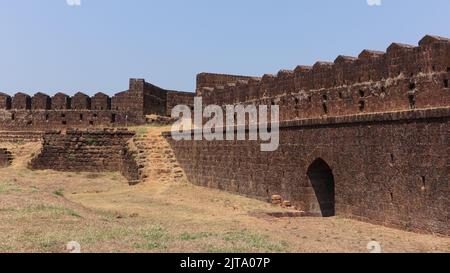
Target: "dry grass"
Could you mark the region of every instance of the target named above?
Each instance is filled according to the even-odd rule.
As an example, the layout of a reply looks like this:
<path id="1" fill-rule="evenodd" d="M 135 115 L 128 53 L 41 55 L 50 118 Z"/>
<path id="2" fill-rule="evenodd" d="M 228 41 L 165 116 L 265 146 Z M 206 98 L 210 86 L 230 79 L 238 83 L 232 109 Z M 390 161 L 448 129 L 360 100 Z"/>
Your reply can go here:
<path id="1" fill-rule="evenodd" d="M 12 167 L 0 170 L 0 252 L 64 252 L 65 243 L 77 240 L 82 246 L 82 252 L 367 252 L 366 244 L 373 239 L 381 242 L 384 252 L 450 252 L 450 239 L 427 235 L 415 234 L 336 217 L 327 219 L 315 218 L 303 218 L 281 219 L 252 217 L 248 214 L 255 211 L 275 211 L 280 209 L 263 202 L 214 190 L 197 187 L 182 181 L 171 183 L 150 183 L 129 188 L 123 177 L 115 173 L 94 174 L 82 173 L 63 173 L 51 171 L 30 171 L 24 167 L 29 155 L 24 151 L 32 152 L 40 147 L 35 145 L 8 147 L 21 155 Z"/>

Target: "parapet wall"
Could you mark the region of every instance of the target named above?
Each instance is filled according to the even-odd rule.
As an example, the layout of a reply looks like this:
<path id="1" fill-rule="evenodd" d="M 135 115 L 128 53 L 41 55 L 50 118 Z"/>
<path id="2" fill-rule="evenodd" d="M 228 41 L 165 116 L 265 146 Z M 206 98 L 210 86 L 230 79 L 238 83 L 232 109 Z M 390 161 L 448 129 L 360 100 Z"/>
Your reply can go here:
<path id="1" fill-rule="evenodd" d="M 174 141 L 167 132 L 166 136 L 172 147 L 180 164 L 191 182 L 198 185 L 215 188 L 254 197 L 268 199 L 273 195 L 281 195 L 285 200 L 289 200 L 299 209 L 313 215 L 319 213 L 323 204 L 332 204 L 337 215 L 409 230 L 450 235 L 448 214 L 450 190 L 449 185 L 450 170 L 448 165 L 450 152 L 450 108 L 435 109 L 360 115 L 332 118 L 307 119 L 282 123 L 280 127 L 280 146 L 277 151 L 269 153 L 260 152 L 260 141 Z M 323 187 L 331 187 L 327 198 Z"/>
<path id="2" fill-rule="evenodd" d="M 30 164 L 30 168 L 35 169 L 50 169 L 60 171 L 95 172 L 101 172 L 108 171 L 112 172 L 119 171 L 131 182 L 139 180 L 138 167 L 134 159 L 134 155 L 128 148 L 128 142 L 135 134 L 125 129 L 83 130 L 70 130 L 62 134 L 60 131 L 48 132 L 44 135 L 43 147 L 41 153 L 34 158 Z"/>
<path id="3" fill-rule="evenodd" d="M 82 128 L 99 126 L 114 127 L 119 126 L 138 125 L 144 123 L 143 108 L 143 91 L 135 88 L 137 80 L 131 78 L 129 90 L 116 94 L 112 98 L 105 94 L 100 92 L 91 97 L 85 94 L 78 92 L 72 97 L 60 92 L 51 97 L 41 92 L 37 93 L 32 97 L 24 93 L 20 92 L 11 97 L 4 93 L 0 93 L 0 130 L 17 131 L 43 131 L 51 129 Z"/>
<path id="4" fill-rule="evenodd" d="M 0 93 L 0 130 L 17 131 L 44 131 L 50 129 L 85 128 L 92 127 L 121 127 L 141 125 L 145 123 L 145 115 L 152 114 L 165 116 L 170 115 L 171 107 L 181 103 L 193 106 L 194 93 L 182 92 L 165 90 L 146 82 L 142 79 L 130 79 L 129 90 L 118 93 L 112 97 L 100 92 L 91 97 L 78 91 L 73 97 L 60 92 L 51 97 L 41 92 L 37 93 L 32 97 L 22 92 L 16 94 L 12 97 L 4 93 Z"/>
<path id="5" fill-rule="evenodd" d="M 221 78 L 200 74 L 198 78 L 197 95 L 203 96 L 204 104 L 232 105 L 239 104 L 249 104 L 280 105 L 281 120 L 289 120 L 383 112 L 448 106 L 450 101 L 449 81 L 450 77 L 450 39 L 432 36 L 425 36 L 419 43 L 418 47 L 394 43 L 384 52 L 365 50 L 357 57 L 338 56 L 333 63 L 319 62 L 310 67 L 306 66 L 299 66 L 294 70 L 282 70 L 276 76 L 267 74 L 261 78 L 237 77 L 233 76 Z"/>
<path id="6" fill-rule="evenodd" d="M 194 98 L 195 94 L 193 93 L 188 92 L 168 91 L 167 96 L 166 111 L 165 115 L 167 116 L 171 116 L 172 109 L 176 106 L 179 105 L 186 105 L 192 108 L 193 108 L 194 102 Z"/>
<path id="7" fill-rule="evenodd" d="M 171 112 L 174 107 L 181 104 L 193 107 L 195 93 L 189 92 L 184 92 L 168 90 L 162 89 L 149 83 L 145 83 L 145 108 L 145 114 L 150 115 L 152 114 L 162 116 L 171 116 Z"/>
<path id="8" fill-rule="evenodd" d="M 247 81 L 253 78 L 253 77 L 248 76 L 230 75 L 225 74 L 205 73 L 201 73 L 197 75 L 197 81 L 196 79 L 197 86 L 196 93 L 197 91 L 197 96 L 200 96 L 203 89 L 207 89 L 214 88 L 218 86 L 224 86 L 230 83 L 234 83 L 240 80 Z M 260 78 L 256 78 L 254 79 L 258 79 Z"/>

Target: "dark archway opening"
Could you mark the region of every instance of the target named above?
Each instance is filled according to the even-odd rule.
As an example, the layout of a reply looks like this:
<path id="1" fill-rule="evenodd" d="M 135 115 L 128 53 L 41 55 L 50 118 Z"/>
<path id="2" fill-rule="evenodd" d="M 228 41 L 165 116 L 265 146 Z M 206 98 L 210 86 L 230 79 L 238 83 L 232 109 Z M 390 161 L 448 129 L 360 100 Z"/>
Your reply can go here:
<path id="1" fill-rule="evenodd" d="M 333 173 L 331 169 L 327 163 L 323 160 L 319 158 L 312 163 L 308 170 L 307 174 L 316 196 L 319 206 L 313 209 L 312 213 L 322 215 L 322 217 L 328 217 L 335 216 L 335 186 Z"/>

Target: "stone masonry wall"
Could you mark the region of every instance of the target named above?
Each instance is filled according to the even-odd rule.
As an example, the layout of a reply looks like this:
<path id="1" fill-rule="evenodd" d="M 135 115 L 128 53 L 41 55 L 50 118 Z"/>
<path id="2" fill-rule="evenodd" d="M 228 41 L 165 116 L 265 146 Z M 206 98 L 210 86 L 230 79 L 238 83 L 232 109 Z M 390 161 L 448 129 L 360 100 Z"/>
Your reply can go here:
<path id="1" fill-rule="evenodd" d="M 145 115 L 154 114 L 163 116 L 170 115 L 172 107 L 179 104 L 193 105 L 194 93 L 164 90 L 141 79 L 130 79 L 129 90 L 115 94 L 112 98 L 101 92 L 96 93 L 92 98 L 79 91 L 72 97 L 60 92 L 51 97 L 41 92 L 37 93 L 32 97 L 23 93 L 17 93 L 12 99 L 9 95 L 0 92 L 0 130 L 21 131 L 26 130 L 30 131 L 54 129 L 101 127 L 122 127 L 142 125 L 146 120 Z"/>
<path id="2" fill-rule="evenodd" d="M 58 131 L 48 132 L 44 135 L 43 147 L 41 153 L 34 158 L 30 164 L 30 169 L 50 169 L 60 171 L 100 172 L 107 171 L 119 171 L 131 182 L 138 180 L 138 167 L 134 159 L 134 155 L 129 151 L 127 143 L 135 134 L 125 129 L 81 130 L 75 130 L 69 129 L 65 134 Z"/>
<path id="3" fill-rule="evenodd" d="M 43 139 L 44 132 L 36 131 L 0 131 L 0 143 L 12 143 L 21 144 L 31 142 L 41 142 Z"/>
<path id="4" fill-rule="evenodd" d="M 200 92 L 205 88 L 213 88 L 217 86 L 224 86 L 230 83 L 234 83 L 240 80 L 247 81 L 253 78 L 249 76 L 231 75 L 224 74 L 206 73 L 201 73 L 197 75 L 196 85 L 197 83 L 197 95 L 202 95 L 198 93 Z M 260 79 L 258 78 L 254 78 L 258 80 Z"/>
<path id="5" fill-rule="evenodd" d="M 148 83 L 146 83 L 144 89 L 144 114 L 147 115 L 153 114 L 163 116 L 166 114 L 167 95 L 167 91 L 156 86 Z"/>
<path id="6" fill-rule="evenodd" d="M 277 151 L 270 153 L 260 152 L 260 143 L 255 141 L 186 141 L 176 142 L 171 139 L 169 132 L 166 136 L 190 181 L 196 184 L 260 198 L 269 198 L 273 195 L 280 195 L 289 200 L 299 209 L 308 212 L 315 212 L 319 203 L 308 172 L 314 162 L 321 159 L 328 164 L 334 177 L 335 203 L 336 214 L 365 221 L 417 231 L 431 232 L 450 235 L 448 210 L 450 206 L 449 196 L 450 166 L 450 107 L 441 109 L 422 110 L 350 116 L 338 118 L 326 118 L 295 121 L 282 123 L 280 131 L 280 146 Z"/>
<path id="7" fill-rule="evenodd" d="M 188 92 L 168 91 L 167 96 L 166 108 L 166 112 L 165 115 L 167 116 L 171 116 L 172 109 L 176 106 L 179 105 L 186 105 L 192 108 L 193 108 L 195 94 L 193 93 Z"/>
<path id="8" fill-rule="evenodd" d="M 204 104 L 231 105 L 241 104 L 270 105 L 276 104 L 280 106 L 280 119 L 284 121 L 290 120 L 396 111 L 448 106 L 450 102 L 450 90 L 449 86 L 450 72 L 450 39 L 432 36 L 427 35 L 419 42 L 419 46 L 413 46 L 395 43 L 388 48 L 386 53 L 364 49 L 358 57 L 338 56 L 334 62 L 318 62 L 311 67 L 305 66 L 298 66 L 294 71 L 282 70 L 276 76 L 267 74 L 261 78 L 213 76 L 214 74 L 200 74 L 198 78 L 197 95 L 203 96 Z"/>

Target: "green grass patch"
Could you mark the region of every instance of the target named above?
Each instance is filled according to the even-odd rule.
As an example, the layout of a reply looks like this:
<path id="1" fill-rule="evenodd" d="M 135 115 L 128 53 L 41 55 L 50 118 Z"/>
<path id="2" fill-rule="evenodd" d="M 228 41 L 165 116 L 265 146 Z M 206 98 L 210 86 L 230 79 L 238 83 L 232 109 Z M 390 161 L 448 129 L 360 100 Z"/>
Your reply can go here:
<path id="1" fill-rule="evenodd" d="M 15 208 L 0 208 L 0 213 L 2 212 L 4 213 L 11 212 L 15 212 L 19 211 Z"/>
<path id="2" fill-rule="evenodd" d="M 152 226 L 151 228 L 145 229 L 141 231 L 141 235 L 144 239 L 149 240 L 160 240 L 167 236 L 167 231 L 166 233 L 165 229 L 160 226 Z"/>
<path id="3" fill-rule="evenodd" d="M 167 245 L 165 243 L 157 242 L 147 242 L 145 243 L 136 243 L 132 246 L 135 247 L 137 249 L 151 250 L 160 249 L 167 249 Z"/>
<path id="4" fill-rule="evenodd" d="M 232 245 L 232 250 L 239 252 L 259 251 L 270 252 L 281 252 L 285 251 L 288 247 L 288 243 L 284 241 L 278 242 L 272 242 L 268 236 L 259 234 L 245 230 L 239 230 L 237 231 L 228 232 L 223 235 L 222 239 Z"/>
<path id="5" fill-rule="evenodd" d="M 148 133 L 148 127 L 139 127 L 135 129 L 136 135 L 140 136 L 145 135 Z"/>
<path id="6" fill-rule="evenodd" d="M 20 192 L 23 190 L 16 185 L 15 185 L 11 182 L 0 182 L 0 195 L 4 195 L 9 194 L 13 192 Z"/>
<path id="7" fill-rule="evenodd" d="M 89 173 L 84 176 L 88 179 L 97 179 L 105 176 L 103 174 L 95 173 Z"/>
<path id="8" fill-rule="evenodd" d="M 185 232 L 180 235 L 180 240 L 185 241 L 191 241 L 200 239 L 205 238 L 211 237 L 214 234 L 205 232 L 195 233 L 189 233 Z"/>
<path id="9" fill-rule="evenodd" d="M 30 192 L 34 194 L 39 192 L 40 191 L 39 188 L 38 188 L 35 186 L 31 186 L 30 188 Z"/>
<path id="10" fill-rule="evenodd" d="M 89 146 L 93 146 L 97 145 L 97 140 L 95 138 L 89 137 L 91 138 L 86 138 L 84 142 L 85 144 Z"/>
<path id="11" fill-rule="evenodd" d="M 62 237 L 66 237 L 62 234 L 56 234 L 53 232 L 31 231 L 26 231 L 20 235 L 20 239 L 24 245 L 31 245 L 35 251 L 42 252 L 61 252 L 64 248 L 65 239 Z"/>
<path id="12" fill-rule="evenodd" d="M 7 194 L 9 192 L 8 189 L 7 185 L 2 183 L 0 185 L 0 194 Z"/>
<path id="13" fill-rule="evenodd" d="M 144 229 L 141 230 L 138 235 L 145 241 L 143 242 L 133 244 L 135 248 L 140 249 L 148 250 L 161 249 L 165 249 L 167 248 L 167 244 L 170 239 L 170 237 L 167 231 L 162 227 L 158 225 L 154 225 L 156 226 L 151 226 L 150 228 Z"/>
<path id="14" fill-rule="evenodd" d="M 46 238 L 39 242 L 39 247 L 45 249 L 54 249 L 62 246 L 63 245 L 59 242 L 50 238 Z"/>
<path id="15" fill-rule="evenodd" d="M 59 189 L 57 190 L 56 190 L 52 193 L 55 195 L 60 197 L 64 197 L 64 189 Z"/>
<path id="16" fill-rule="evenodd" d="M 6 245 L 0 245 L 0 252 L 10 252 L 14 251 L 14 248 L 10 246 Z"/>
<path id="17" fill-rule="evenodd" d="M 82 216 L 72 209 L 59 206 L 46 205 L 40 204 L 41 205 L 31 206 L 25 209 L 24 210 L 25 213 L 48 213 L 52 215 L 57 216 L 66 215 L 78 218 L 82 218 Z"/>
<path id="18" fill-rule="evenodd" d="M 83 237 L 80 239 L 76 239 L 82 244 L 99 244 L 103 242 L 112 240 L 119 241 L 123 241 L 131 235 L 133 234 L 133 230 L 127 228 L 119 227 L 113 228 L 108 228 L 97 230 L 99 229 L 91 229 L 87 230 L 83 233 Z"/>

